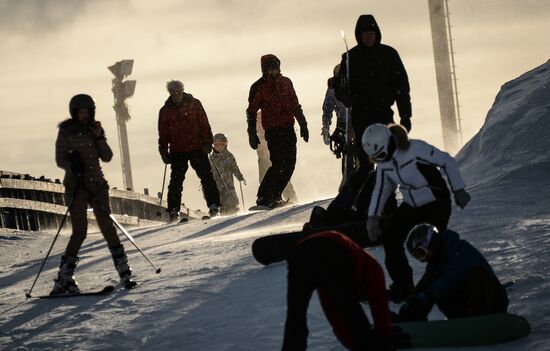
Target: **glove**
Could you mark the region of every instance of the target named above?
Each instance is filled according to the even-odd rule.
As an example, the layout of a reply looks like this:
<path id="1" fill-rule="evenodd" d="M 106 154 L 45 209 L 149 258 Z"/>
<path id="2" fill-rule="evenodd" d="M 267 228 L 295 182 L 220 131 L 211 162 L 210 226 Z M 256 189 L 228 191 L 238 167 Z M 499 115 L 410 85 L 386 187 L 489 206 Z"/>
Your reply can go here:
<path id="1" fill-rule="evenodd" d="M 432 296 L 424 292 L 420 292 L 407 300 L 401 307 L 399 311 L 399 319 L 401 322 L 422 321 L 427 320 L 427 316 L 432 308 L 434 302 Z"/>
<path id="2" fill-rule="evenodd" d="M 207 154 L 210 154 L 211 153 L 213 149 L 211 144 L 206 144 L 202 147 L 202 151 Z"/>
<path id="3" fill-rule="evenodd" d="M 325 145 L 329 145 L 330 141 L 330 134 L 329 127 L 322 126 L 322 132 L 321 134 L 323 138 Z"/>
<path id="4" fill-rule="evenodd" d="M 411 120 L 410 117 L 401 117 L 400 121 L 400 125 L 404 127 L 407 131 L 408 132 L 410 132 L 412 128 Z"/>
<path id="5" fill-rule="evenodd" d="M 307 122 L 302 110 L 300 109 L 296 115 L 296 118 L 299 124 L 300 128 L 300 135 L 306 143 L 309 139 L 309 132 L 307 126 Z"/>
<path id="6" fill-rule="evenodd" d="M 336 128 L 330 138 L 330 147 L 331 151 L 335 154 L 337 158 L 341 158 L 345 150 L 345 132 L 344 130 L 340 128 Z"/>
<path id="7" fill-rule="evenodd" d="M 255 150 L 259 147 L 258 146 L 260 143 L 259 137 L 258 137 L 256 132 L 254 129 L 253 134 L 250 130 L 248 133 L 249 137 L 249 143 L 251 148 Z"/>
<path id="8" fill-rule="evenodd" d="M 378 241 L 378 238 L 381 237 L 381 232 L 379 220 L 380 220 L 379 216 L 369 216 L 367 220 L 367 231 L 368 237 L 371 242 L 374 242 Z"/>
<path id="9" fill-rule="evenodd" d="M 465 189 L 461 189 L 454 192 L 454 196 L 455 202 L 462 210 L 468 204 L 471 198 L 471 196 L 467 193 Z"/>
<path id="10" fill-rule="evenodd" d="M 170 164 L 171 162 L 171 156 L 168 150 L 159 148 L 159 152 L 162 160 L 164 164 Z"/>
<path id="11" fill-rule="evenodd" d="M 82 176 L 85 170 L 85 167 L 81 157 L 78 151 L 72 150 L 74 151 L 70 151 L 68 155 L 68 159 L 70 163 L 70 172 L 77 176 Z"/>

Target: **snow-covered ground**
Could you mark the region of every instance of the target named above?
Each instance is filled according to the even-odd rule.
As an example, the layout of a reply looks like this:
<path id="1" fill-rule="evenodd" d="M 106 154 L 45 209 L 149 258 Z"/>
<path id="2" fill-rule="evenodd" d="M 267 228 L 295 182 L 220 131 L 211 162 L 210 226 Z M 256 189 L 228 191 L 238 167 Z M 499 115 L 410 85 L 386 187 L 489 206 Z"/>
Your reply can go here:
<path id="1" fill-rule="evenodd" d="M 52 233 L 0 232 L 0 350 L 49 349 L 110 350 L 280 350 L 286 307 L 286 265 L 282 263 L 267 267 L 257 264 L 251 256 L 250 245 L 255 238 L 269 233 L 297 229 L 307 220 L 312 205 L 328 205 L 329 199 L 318 202 L 264 212 L 183 224 L 141 229 L 132 232 L 139 245 L 154 263 L 163 269 L 159 275 L 128 241 L 124 241 L 139 287 L 131 292 L 120 289 L 105 297 L 85 297 L 50 300 L 24 299 L 53 238 Z M 550 137 L 550 61 L 504 85 L 488 115 L 485 125 L 458 155 L 473 200 L 465 210 L 455 208 L 450 226 L 483 251 L 502 281 L 517 280 L 517 284 L 509 290 L 510 312 L 525 316 L 532 324 L 532 333 L 528 338 L 494 347 L 470 348 L 477 350 L 550 350 L 550 293 L 548 253 L 550 249 Z M 106 245 L 99 234 L 91 233 L 80 253 L 81 260 L 76 273 L 82 290 L 95 289 L 118 282 Z M 341 346 L 334 338 L 315 298 L 311 303 L 308 322 L 310 330 L 309 345 L 311 350 L 341 350 Z M 61 253 L 68 239 L 66 233 L 59 238 L 32 295 L 47 294 L 51 288 Z M 413 267 L 417 276 L 421 273 L 422 266 L 414 261 Z M 383 259 L 383 250 L 373 249 L 374 256 Z"/>

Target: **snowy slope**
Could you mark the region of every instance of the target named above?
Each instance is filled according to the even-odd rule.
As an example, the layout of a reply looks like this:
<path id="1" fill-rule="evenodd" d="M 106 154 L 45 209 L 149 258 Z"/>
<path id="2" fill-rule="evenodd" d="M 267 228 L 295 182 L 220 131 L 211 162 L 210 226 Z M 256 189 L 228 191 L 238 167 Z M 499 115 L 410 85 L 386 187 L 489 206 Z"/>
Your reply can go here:
<path id="1" fill-rule="evenodd" d="M 254 238 L 269 233 L 299 228 L 308 218 L 311 207 L 316 204 L 327 205 L 327 201 L 220 219 L 136 230 L 132 232 L 143 250 L 163 271 L 159 275 L 126 240 L 139 289 L 131 291 L 118 290 L 109 296 L 51 300 L 25 300 L 25 295 L 54 236 L 50 233 L 0 233 L 0 349 L 160 350 L 280 350 L 285 315 L 286 267 L 284 263 L 262 268 L 250 255 L 250 245 Z M 545 122 L 550 120 L 550 62 L 539 67 L 504 85 L 487 117 L 486 124 L 458 155 L 473 199 L 465 210 L 454 209 L 450 227 L 472 242 L 486 254 L 502 281 L 517 280 L 517 284 L 510 290 L 510 311 L 528 317 L 534 330 L 529 338 L 491 348 L 471 348 L 467 350 L 550 350 L 550 291 L 548 253 L 550 249 L 550 169 L 548 128 Z M 101 287 L 107 283 L 116 283 L 116 275 L 105 244 L 98 233 L 91 233 L 81 252 L 81 261 L 77 269 L 77 278 L 83 290 Z M 310 331 L 309 345 L 311 350 L 341 350 L 322 314 L 318 302 L 315 298 L 310 305 L 309 323 Z M 59 240 L 32 294 L 49 293 L 61 252 L 68 239 L 66 233 Z M 419 276 L 422 266 L 414 262 L 415 275 Z M 374 249 L 373 254 L 382 260 L 382 249 Z"/>

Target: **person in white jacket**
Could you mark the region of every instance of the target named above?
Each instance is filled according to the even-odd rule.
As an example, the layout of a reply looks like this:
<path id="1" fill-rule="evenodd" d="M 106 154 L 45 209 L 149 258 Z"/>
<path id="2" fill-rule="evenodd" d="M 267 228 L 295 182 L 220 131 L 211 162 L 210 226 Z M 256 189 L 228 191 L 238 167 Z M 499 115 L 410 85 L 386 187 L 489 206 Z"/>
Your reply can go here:
<path id="1" fill-rule="evenodd" d="M 414 286 L 412 272 L 404 250 L 404 241 L 409 230 L 417 224 L 425 222 L 433 223 L 442 232 L 446 230 L 451 212 L 451 191 L 453 192 L 455 201 L 460 208 L 464 208 L 470 200 L 470 196 L 466 191 L 456 160 L 447 153 L 422 140 L 409 139 L 406 130 L 396 123 L 388 126 L 381 124 L 374 124 L 365 130 L 362 139 L 363 148 L 368 156 L 377 163 L 376 180 L 368 210 L 367 229 L 370 240 L 375 241 L 381 236 L 385 252 L 385 264 L 393 283 L 390 287 L 390 299 L 395 302 L 403 301 L 411 293 Z M 381 233 L 379 219 L 386 201 L 391 193 L 396 191 L 398 186 L 403 198 L 389 229 Z M 443 177 L 443 173 L 447 179 L 447 183 Z"/>

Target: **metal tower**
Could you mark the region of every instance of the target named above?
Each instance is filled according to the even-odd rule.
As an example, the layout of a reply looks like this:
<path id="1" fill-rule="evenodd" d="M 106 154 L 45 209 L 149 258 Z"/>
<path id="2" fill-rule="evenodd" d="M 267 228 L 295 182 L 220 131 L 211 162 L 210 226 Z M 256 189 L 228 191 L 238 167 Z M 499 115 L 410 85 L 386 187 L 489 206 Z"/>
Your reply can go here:
<path id="1" fill-rule="evenodd" d="M 462 135 L 461 121 L 459 107 L 456 75 L 450 23 L 449 18 L 448 4 L 447 0 L 428 0 L 435 65 L 440 110 L 444 145 L 446 150 L 453 153 L 457 151 L 461 143 Z"/>
<path id="2" fill-rule="evenodd" d="M 124 78 L 131 74 L 134 60 L 122 60 L 107 68 L 116 76 L 112 81 L 112 89 L 114 96 L 114 109 L 116 113 L 117 126 L 119 139 L 120 150 L 124 187 L 127 190 L 133 190 L 133 186 L 132 177 L 130 157 L 126 123 L 130 118 L 128 107 L 125 100 L 134 94 L 136 84 L 136 80 L 128 80 L 123 82 Z"/>

